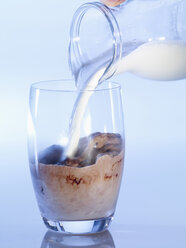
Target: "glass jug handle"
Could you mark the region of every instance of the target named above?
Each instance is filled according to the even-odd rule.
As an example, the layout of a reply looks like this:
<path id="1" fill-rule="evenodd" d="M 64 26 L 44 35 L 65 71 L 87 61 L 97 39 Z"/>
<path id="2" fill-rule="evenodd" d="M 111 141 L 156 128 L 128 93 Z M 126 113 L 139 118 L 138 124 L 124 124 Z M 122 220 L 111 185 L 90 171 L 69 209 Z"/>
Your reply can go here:
<path id="1" fill-rule="evenodd" d="M 111 77 L 116 71 L 118 62 L 121 58 L 122 50 L 122 44 L 120 30 L 117 21 L 114 16 L 110 8 L 103 4 L 98 2 L 92 3 L 87 3 L 81 6 L 75 13 L 72 20 L 70 32 L 69 57 L 69 62 L 70 68 L 76 79 L 79 72 L 82 67 L 88 63 L 87 61 L 92 61 L 100 56 L 104 56 L 104 52 L 109 57 L 107 66 L 102 79 Z M 91 41 L 87 42 L 88 36 L 86 38 L 87 32 L 81 32 L 81 28 L 86 26 L 85 21 L 82 26 L 82 20 L 86 19 L 85 18 L 86 14 L 88 18 L 92 16 L 95 20 L 93 29 L 97 27 L 98 34 L 96 40 L 98 36 L 101 41 L 98 46 L 95 41 L 95 45 L 94 47 L 93 34 Z M 89 26 L 91 22 L 87 23 L 87 27 L 86 31 L 91 28 Z M 93 48 L 88 46 L 90 43 L 93 44 Z M 104 40 L 106 36 L 109 40 Z M 96 50 L 101 49 L 101 53 Z M 82 43 L 85 38 L 86 42 Z M 100 49 L 100 44 L 103 44 L 101 48 Z M 96 10 L 95 13 L 91 11 Z M 106 52 L 110 50 L 110 53 Z M 98 15 L 96 18 L 95 14 Z M 107 32 L 107 35 L 104 33 Z"/>

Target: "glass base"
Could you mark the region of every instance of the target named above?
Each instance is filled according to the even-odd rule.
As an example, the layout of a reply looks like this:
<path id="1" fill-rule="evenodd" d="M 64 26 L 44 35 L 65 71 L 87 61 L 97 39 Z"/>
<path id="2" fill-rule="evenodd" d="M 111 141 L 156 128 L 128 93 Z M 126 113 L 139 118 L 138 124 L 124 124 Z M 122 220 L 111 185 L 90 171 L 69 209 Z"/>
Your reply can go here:
<path id="1" fill-rule="evenodd" d="M 45 218 L 43 218 L 43 220 L 47 228 L 51 230 L 65 233 L 74 234 L 89 234 L 94 233 L 101 232 L 105 230 L 109 227 L 112 220 L 113 220 L 113 216 L 109 217 L 93 220 L 72 221 L 58 221 L 56 222 L 48 220 Z"/>

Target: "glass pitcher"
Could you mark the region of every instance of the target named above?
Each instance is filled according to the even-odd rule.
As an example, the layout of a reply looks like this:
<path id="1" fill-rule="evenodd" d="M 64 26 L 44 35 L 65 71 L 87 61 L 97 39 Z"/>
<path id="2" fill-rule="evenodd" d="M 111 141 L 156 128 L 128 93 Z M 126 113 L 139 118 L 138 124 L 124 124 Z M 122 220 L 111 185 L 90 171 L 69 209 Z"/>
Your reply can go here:
<path id="1" fill-rule="evenodd" d="M 84 76 L 87 69 L 89 77 L 91 69 L 93 74 L 99 68 L 105 68 L 101 80 L 111 77 L 113 74 L 127 71 L 142 77 L 154 80 L 177 80 L 186 78 L 186 0 L 128 0 L 119 6 L 110 8 L 99 2 L 86 3 L 78 8 L 74 15 L 71 26 L 69 53 L 69 61 L 72 73 L 77 79 L 83 70 Z M 80 80 L 75 80 L 79 85 Z"/>

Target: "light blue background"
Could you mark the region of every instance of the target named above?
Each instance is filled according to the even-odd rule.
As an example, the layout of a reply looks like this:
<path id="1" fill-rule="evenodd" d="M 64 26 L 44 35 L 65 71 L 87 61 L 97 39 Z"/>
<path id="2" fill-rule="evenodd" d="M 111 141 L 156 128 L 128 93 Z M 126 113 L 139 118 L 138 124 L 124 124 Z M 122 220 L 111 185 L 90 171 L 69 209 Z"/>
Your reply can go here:
<path id="1" fill-rule="evenodd" d="M 5 239 L 5 233 L 14 228 L 16 223 L 17 229 L 23 228 L 31 230 L 42 226 L 32 188 L 27 159 L 27 139 L 26 135 L 29 86 L 35 81 L 66 78 L 70 77 L 68 66 L 68 55 L 69 27 L 72 16 L 76 8 L 86 1 L 76 0 L 67 1 L 57 0 L 36 0 L 7 0 L 0 2 L 0 194 L 1 198 L 0 203 L 0 240 Z M 125 120 L 126 144 L 126 154 L 124 175 L 114 223 L 122 224 L 124 228 L 142 226 L 160 226 L 179 227 L 186 226 L 186 100 L 186 80 L 175 82 L 156 82 L 138 78 L 129 74 L 118 75 L 115 81 L 122 83 Z M 24 233 L 17 236 L 20 241 L 24 237 Z"/>

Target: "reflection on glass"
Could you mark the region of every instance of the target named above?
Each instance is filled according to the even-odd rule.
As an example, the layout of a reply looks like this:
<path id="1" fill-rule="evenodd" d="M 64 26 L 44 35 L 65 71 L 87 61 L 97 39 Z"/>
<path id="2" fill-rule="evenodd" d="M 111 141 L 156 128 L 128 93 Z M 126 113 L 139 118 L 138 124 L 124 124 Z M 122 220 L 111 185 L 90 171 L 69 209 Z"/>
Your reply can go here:
<path id="1" fill-rule="evenodd" d="M 114 242 L 112 237 L 109 231 L 107 229 L 107 231 L 95 234 L 89 235 L 71 235 L 59 233 L 58 232 L 48 231 L 45 235 L 42 242 L 41 247 L 42 248 L 91 248 L 115 248 Z"/>

